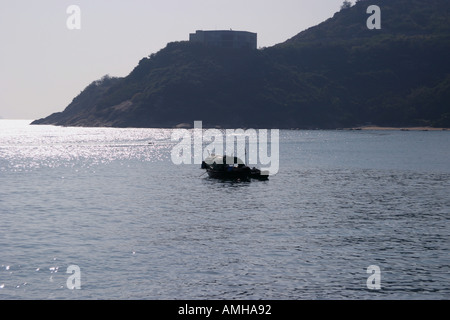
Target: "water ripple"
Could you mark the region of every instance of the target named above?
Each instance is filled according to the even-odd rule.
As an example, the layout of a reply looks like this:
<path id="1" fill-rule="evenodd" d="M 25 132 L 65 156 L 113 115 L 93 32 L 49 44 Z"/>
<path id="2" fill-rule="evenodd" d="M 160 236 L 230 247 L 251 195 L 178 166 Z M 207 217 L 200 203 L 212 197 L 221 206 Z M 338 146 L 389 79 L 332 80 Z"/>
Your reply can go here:
<path id="1" fill-rule="evenodd" d="M 281 131 L 280 172 L 268 181 L 244 183 L 222 182 L 205 177 L 197 165 L 176 166 L 170 162 L 170 131 L 154 129 L 70 128 L 7 125 L 0 120 L 0 200 L 1 212 L 0 235 L 0 299 L 333 299 L 448 299 L 450 295 L 449 259 L 450 181 L 449 156 L 448 133 L 414 132 L 389 133 L 314 131 Z M 80 265 L 82 276 L 82 290 L 69 290 L 66 286 L 68 265 Z M 368 265 L 378 265 L 381 269 L 381 290 L 368 290 L 366 282 Z M 428 163 L 416 162 L 418 155 L 426 158 Z"/>

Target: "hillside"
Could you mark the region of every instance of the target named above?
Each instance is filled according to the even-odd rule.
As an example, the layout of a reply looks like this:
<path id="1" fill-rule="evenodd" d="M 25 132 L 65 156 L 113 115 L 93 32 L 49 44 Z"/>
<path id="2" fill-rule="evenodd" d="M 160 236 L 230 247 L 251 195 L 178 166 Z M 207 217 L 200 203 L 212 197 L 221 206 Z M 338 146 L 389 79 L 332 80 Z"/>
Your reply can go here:
<path id="1" fill-rule="evenodd" d="M 180 123 L 192 123 L 196 120 L 202 120 L 205 127 L 332 128 L 356 126 L 368 123 L 384 126 L 427 126 L 450 127 L 450 23 L 450 2 L 446 0 L 382 0 L 369 2 L 361 0 L 352 7 L 342 10 L 323 23 L 302 32 L 283 43 L 259 50 L 211 48 L 188 42 L 174 42 L 158 52 L 142 59 L 132 72 L 125 78 L 105 77 L 90 84 L 64 111 L 32 123 L 69 126 L 162 127 L 173 127 Z M 380 6 L 382 13 L 382 30 L 368 30 L 366 26 L 367 15 L 366 10 L 370 3 Z"/>

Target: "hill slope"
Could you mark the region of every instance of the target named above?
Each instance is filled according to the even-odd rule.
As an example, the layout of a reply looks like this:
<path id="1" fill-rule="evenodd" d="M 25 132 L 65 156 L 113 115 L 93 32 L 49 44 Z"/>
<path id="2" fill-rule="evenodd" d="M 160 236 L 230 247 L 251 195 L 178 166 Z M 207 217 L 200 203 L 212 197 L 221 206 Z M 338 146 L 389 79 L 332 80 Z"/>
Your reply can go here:
<path id="1" fill-rule="evenodd" d="M 368 1 L 360 1 L 350 8 L 342 10 L 323 23 L 300 33 L 282 44 L 260 50 L 245 50 L 210 48 L 187 42 L 169 43 L 166 48 L 141 60 L 134 70 L 125 78 L 104 78 L 89 85 L 65 110 L 32 123 L 71 126 L 161 127 L 172 127 L 180 123 L 190 123 L 202 119 L 204 126 L 286 128 L 331 128 L 355 126 L 367 123 L 389 126 L 406 126 L 425 125 L 450 127 L 450 63 L 448 58 L 450 50 L 450 2 L 446 0 L 380 0 L 369 2 L 380 6 L 382 13 L 382 30 L 368 30 L 366 26 Z"/>

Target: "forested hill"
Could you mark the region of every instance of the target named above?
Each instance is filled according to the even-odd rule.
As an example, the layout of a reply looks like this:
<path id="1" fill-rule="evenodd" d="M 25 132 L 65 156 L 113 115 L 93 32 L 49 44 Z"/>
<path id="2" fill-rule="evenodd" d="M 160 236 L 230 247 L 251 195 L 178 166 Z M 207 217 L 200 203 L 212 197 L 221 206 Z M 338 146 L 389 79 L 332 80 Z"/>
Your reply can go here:
<path id="1" fill-rule="evenodd" d="M 256 50 L 212 48 L 189 42 L 174 42 L 158 52 L 142 59 L 133 71 L 125 78 L 105 77 L 90 84 L 64 111 L 36 121 L 32 124 L 49 124 L 69 126 L 161 127 L 173 127 L 180 123 L 192 123 L 196 120 L 202 120 L 204 126 L 272 128 L 337 128 L 371 124 L 383 126 L 427 126 L 450 127 L 450 0 L 388 0 L 368 1 L 360 0 L 355 5 L 337 12 L 332 18 L 293 37 L 285 42 L 272 47 Z M 369 5 L 377 5 L 381 10 L 381 29 L 368 30 L 366 23 L 371 14 L 366 12 Z"/>

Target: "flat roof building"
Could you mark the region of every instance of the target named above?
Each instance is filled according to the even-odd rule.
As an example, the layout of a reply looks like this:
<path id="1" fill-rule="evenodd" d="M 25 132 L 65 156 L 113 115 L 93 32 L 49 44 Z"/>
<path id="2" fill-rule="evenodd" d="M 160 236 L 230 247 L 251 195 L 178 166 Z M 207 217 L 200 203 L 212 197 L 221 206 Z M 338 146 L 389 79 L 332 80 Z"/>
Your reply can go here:
<path id="1" fill-rule="evenodd" d="M 242 31 L 225 30 L 209 31 L 197 30 L 196 33 L 191 33 L 189 39 L 190 42 L 197 42 L 205 44 L 203 45 L 211 46 L 227 48 L 244 48 L 257 49 L 257 34 L 252 32 Z"/>

